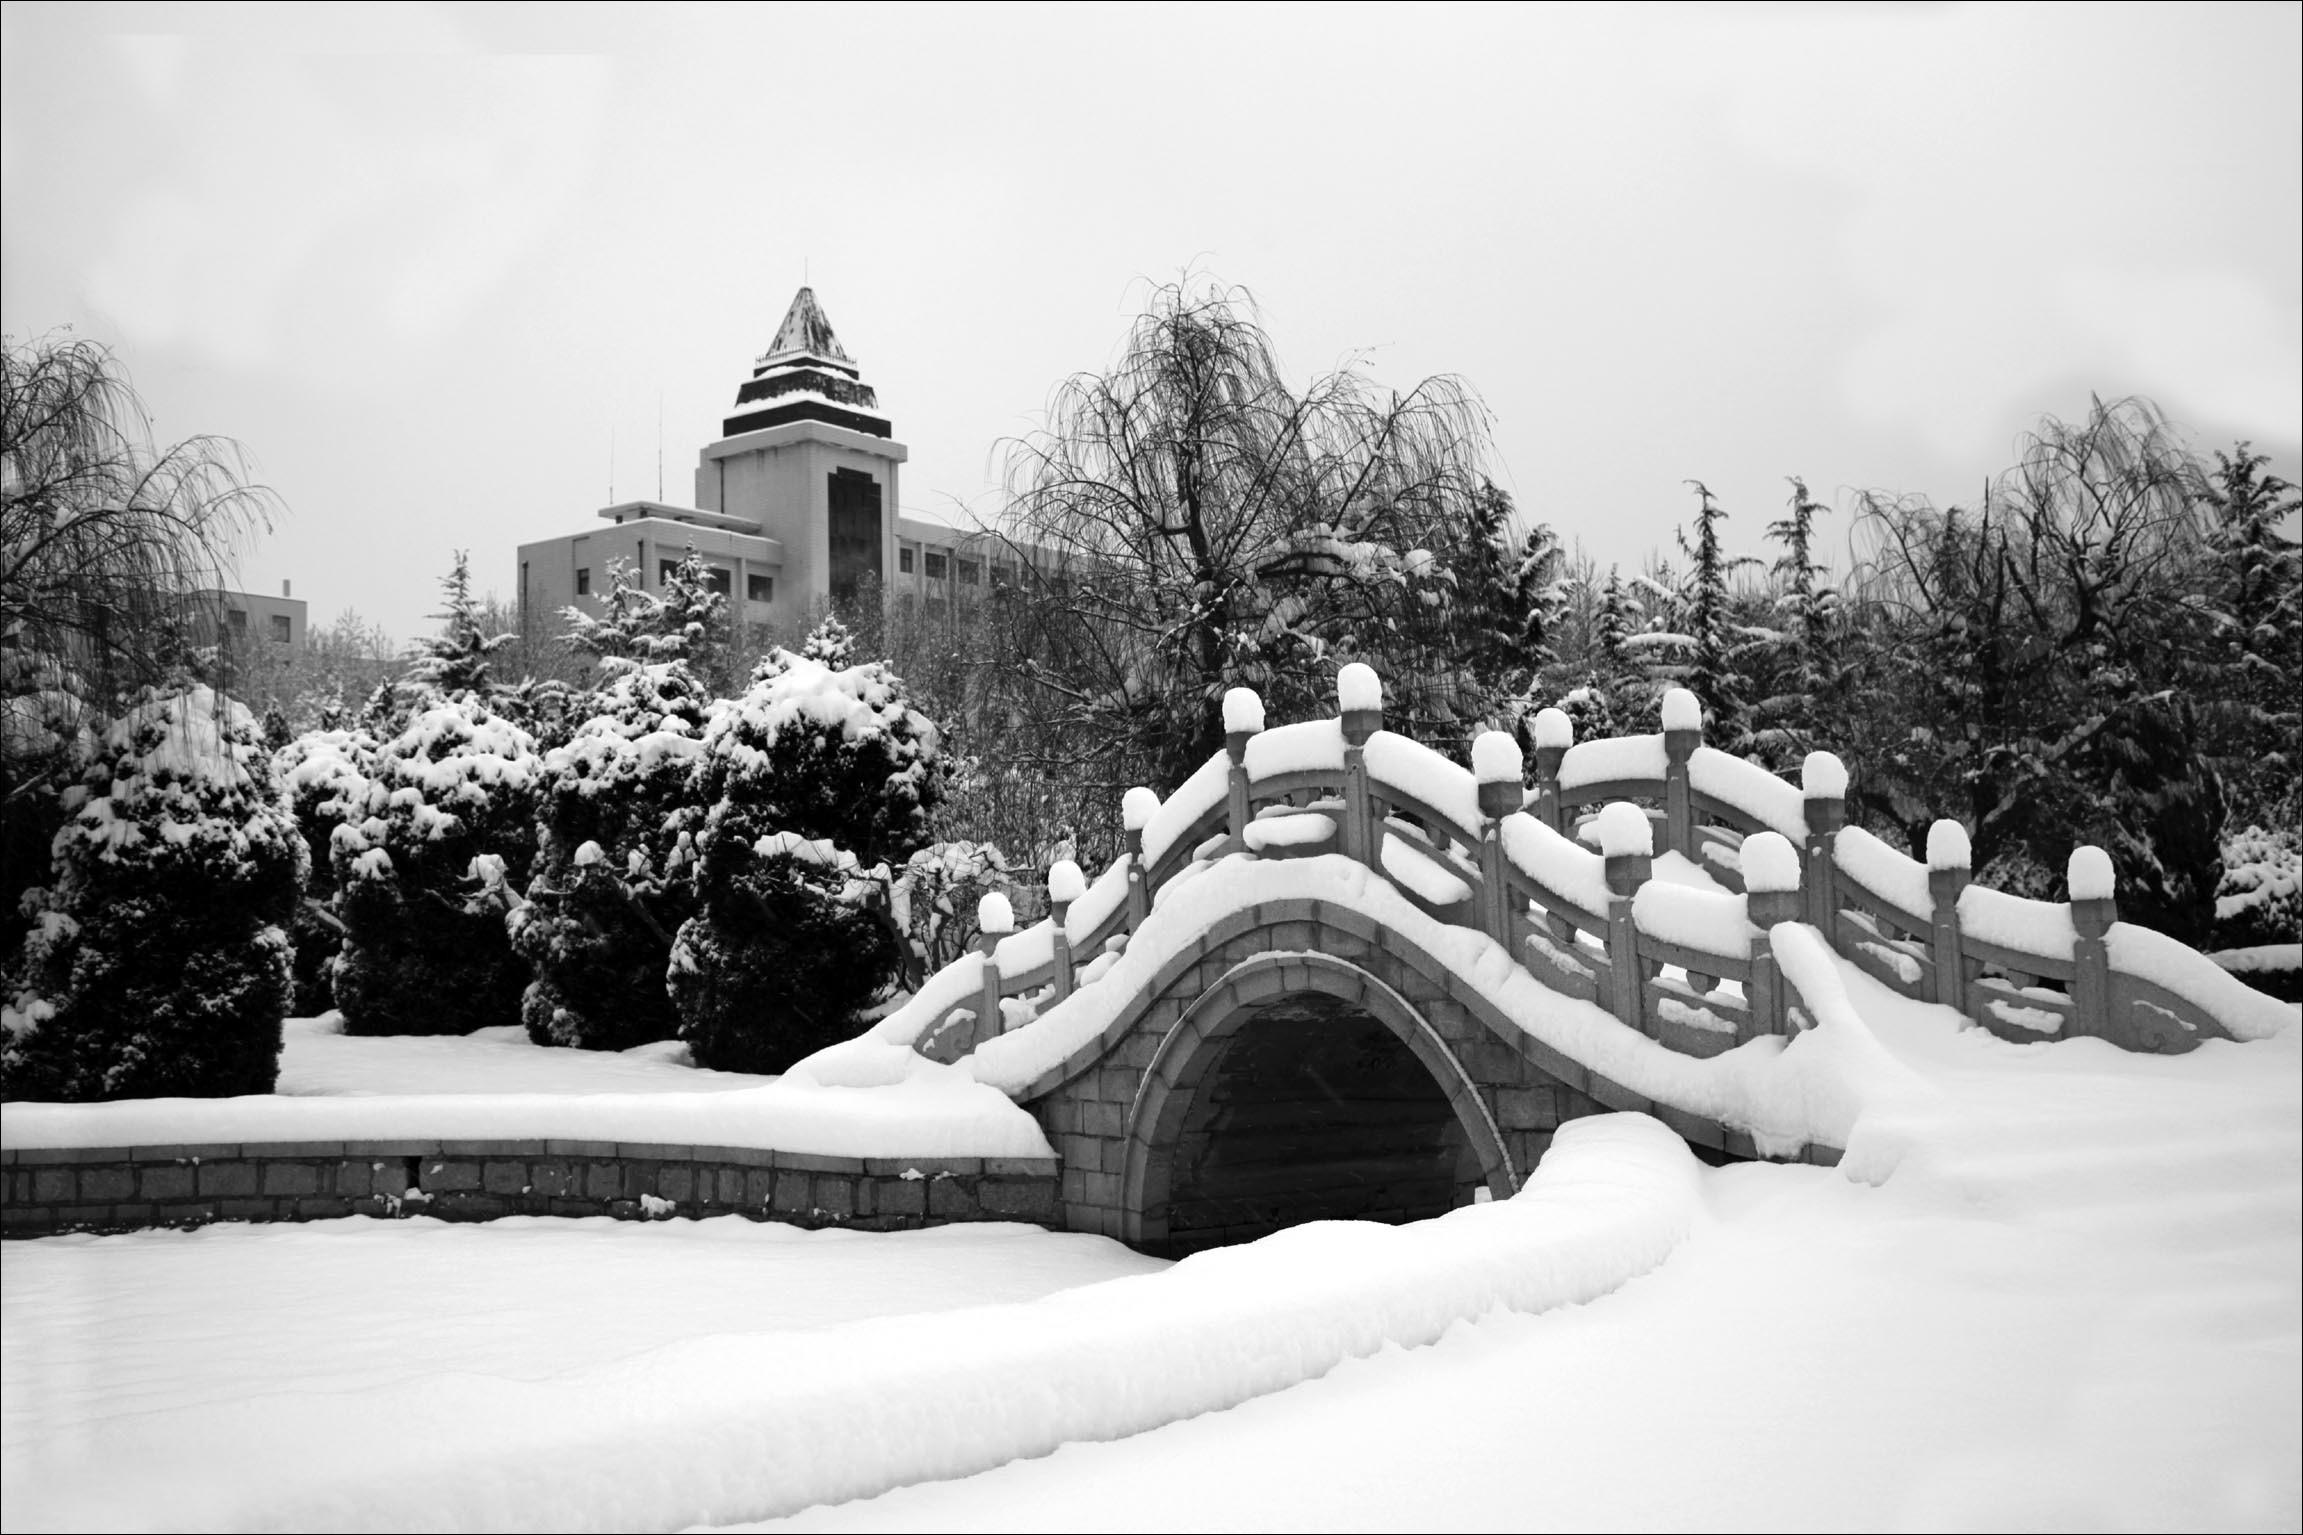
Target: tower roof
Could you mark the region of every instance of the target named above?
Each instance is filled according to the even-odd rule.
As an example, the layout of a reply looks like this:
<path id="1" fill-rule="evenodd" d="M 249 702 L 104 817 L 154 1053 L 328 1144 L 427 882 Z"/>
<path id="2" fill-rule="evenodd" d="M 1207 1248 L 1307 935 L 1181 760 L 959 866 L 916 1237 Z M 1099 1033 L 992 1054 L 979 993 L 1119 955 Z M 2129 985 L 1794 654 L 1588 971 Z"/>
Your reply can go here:
<path id="1" fill-rule="evenodd" d="M 853 361 L 841 346 L 811 287 L 802 285 L 798 290 L 761 364 L 768 365 L 804 356 L 843 366 L 852 373 L 856 370 Z"/>
<path id="2" fill-rule="evenodd" d="M 862 380 L 859 368 L 840 345 L 810 286 L 802 286 L 797 292 L 768 351 L 756 361 L 751 378 L 739 387 L 733 413 L 723 420 L 723 432 L 727 437 L 800 420 L 813 420 L 884 439 L 893 433 L 887 417 L 879 410 L 875 391 Z"/>

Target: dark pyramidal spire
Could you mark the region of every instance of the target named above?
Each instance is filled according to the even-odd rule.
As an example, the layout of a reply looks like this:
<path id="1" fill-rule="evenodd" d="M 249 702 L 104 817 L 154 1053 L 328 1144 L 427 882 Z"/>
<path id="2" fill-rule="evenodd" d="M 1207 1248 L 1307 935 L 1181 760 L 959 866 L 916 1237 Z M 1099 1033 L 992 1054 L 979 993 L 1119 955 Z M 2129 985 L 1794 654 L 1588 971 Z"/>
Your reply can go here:
<path id="1" fill-rule="evenodd" d="M 892 435 L 891 423 L 878 409 L 875 390 L 861 381 L 859 368 L 841 346 L 811 287 L 799 288 L 768 350 L 756 363 L 752 376 L 740 386 L 733 413 L 723 421 L 723 435 L 732 436 L 801 420 L 815 420 L 884 439 Z"/>

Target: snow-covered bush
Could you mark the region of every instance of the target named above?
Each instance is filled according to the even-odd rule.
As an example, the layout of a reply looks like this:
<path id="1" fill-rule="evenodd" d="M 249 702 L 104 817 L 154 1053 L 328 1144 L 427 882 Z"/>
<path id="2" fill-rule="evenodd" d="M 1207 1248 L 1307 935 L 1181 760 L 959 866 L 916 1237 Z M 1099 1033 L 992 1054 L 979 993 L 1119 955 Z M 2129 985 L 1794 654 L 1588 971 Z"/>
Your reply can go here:
<path id="1" fill-rule="evenodd" d="M 2250 825 L 2226 839 L 2222 849 L 2223 873 L 2216 894 L 2214 947 L 2225 949 L 2303 942 L 2303 845 L 2294 831 Z"/>
<path id="2" fill-rule="evenodd" d="M 330 848 L 346 940 L 335 972 L 335 999 L 350 1032 L 358 1034 L 462 1033 L 515 1020 L 528 974 L 509 944 L 504 917 L 528 879 L 533 856 L 536 782 L 542 764 L 528 733 L 468 693 L 432 705 L 377 751 L 369 774 L 350 791 Z"/>
<path id="3" fill-rule="evenodd" d="M 598 711 L 544 758 L 537 793 L 538 849 L 526 900 L 508 918 L 511 942 L 535 976 L 521 998 L 521 1019 L 535 1042 L 615 1050 L 675 1036 L 679 1025 L 665 984 L 674 933 L 696 909 L 689 855 L 692 829 L 702 821 L 694 790 L 709 699 L 691 669 L 682 661 L 641 664 L 610 657 L 611 680 L 597 695 Z"/>
<path id="4" fill-rule="evenodd" d="M 280 806 L 255 722 L 243 707 L 196 687 L 170 694 L 150 689 L 96 743 L 79 781 L 62 795 L 66 820 L 52 843 L 52 885 L 25 897 L 32 930 L 0 993 L 0 1096 L 56 1101 L 148 1096 L 223 1096 L 271 1091 L 291 987 L 288 939 L 282 930 L 298 899 L 307 861 L 294 822 Z"/>
<path id="5" fill-rule="evenodd" d="M 769 1071 L 853 1031 L 859 1013 L 890 980 L 902 953 L 884 901 L 889 869 L 925 845 L 942 775 L 936 727 L 908 705 L 901 680 L 879 662 L 837 670 L 782 650 L 764 660 L 743 696 L 715 705 L 705 736 L 697 799 L 708 808 L 696 836 L 698 912 L 679 931 L 669 981 L 685 1037 L 703 1066 Z"/>
<path id="6" fill-rule="evenodd" d="M 336 882 L 330 857 L 332 833 L 359 800 L 376 744 L 364 731 L 335 729 L 306 732 L 273 753 L 271 761 L 286 807 L 305 843 L 311 875 L 288 930 L 294 954 L 294 1016 L 315 1016 L 333 1007 L 333 965 L 342 948 L 343 925 L 334 908 Z"/>

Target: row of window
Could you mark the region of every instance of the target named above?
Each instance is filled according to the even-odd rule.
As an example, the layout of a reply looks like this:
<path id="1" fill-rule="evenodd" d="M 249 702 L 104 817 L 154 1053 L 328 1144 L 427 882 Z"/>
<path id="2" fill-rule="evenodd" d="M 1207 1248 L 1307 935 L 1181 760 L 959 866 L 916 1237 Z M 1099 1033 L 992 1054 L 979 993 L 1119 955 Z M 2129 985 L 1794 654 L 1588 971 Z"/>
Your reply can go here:
<path id="1" fill-rule="evenodd" d="M 746 572 L 746 600 L 755 603 L 771 603 L 774 599 L 774 577 L 762 573 Z M 725 596 L 732 593 L 732 573 L 724 567 L 707 566 L 706 582 L 709 588 Z M 591 574 L 588 567 L 579 567 L 576 572 L 575 592 L 578 597 L 591 595 Z M 659 563 L 659 582 L 669 582 L 681 561 L 666 559 Z"/>
<path id="2" fill-rule="evenodd" d="M 941 551 L 919 551 L 925 578 L 930 581 L 942 581 L 955 574 L 952 567 L 956 565 L 956 581 L 962 585 L 979 585 L 983 581 L 984 561 L 967 557 L 951 558 Z M 990 567 L 992 585 L 1012 585 L 1016 579 L 1016 569 L 1011 565 L 995 562 Z M 899 549 L 899 575 L 915 574 L 915 551 L 908 547 Z"/>
<path id="3" fill-rule="evenodd" d="M 268 615 L 268 632 L 271 640 L 278 643 L 290 643 L 292 639 L 292 620 L 285 614 Z M 228 627 L 237 635 L 246 635 L 249 630 L 249 613 L 244 609 L 228 609 L 226 615 Z"/>

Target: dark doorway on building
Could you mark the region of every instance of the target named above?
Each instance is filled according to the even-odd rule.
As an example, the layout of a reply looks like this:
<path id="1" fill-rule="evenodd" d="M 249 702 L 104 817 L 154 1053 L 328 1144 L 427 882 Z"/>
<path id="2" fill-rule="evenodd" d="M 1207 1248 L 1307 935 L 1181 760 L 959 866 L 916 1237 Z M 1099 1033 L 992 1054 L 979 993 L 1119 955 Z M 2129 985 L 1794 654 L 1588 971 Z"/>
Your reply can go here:
<path id="1" fill-rule="evenodd" d="M 1313 995 L 1276 1002 L 1245 1022 L 1225 1040 L 1194 1091 L 1173 1154 L 1164 1250 L 1176 1254 L 1251 1239 L 1315 1219 L 1358 1219 L 1400 1223 L 1434 1216 L 1473 1200 L 1485 1181 L 1480 1163 L 1440 1084 L 1402 1041 L 1378 1020 L 1335 998 Z"/>
<path id="2" fill-rule="evenodd" d="M 829 592 L 835 604 L 852 602 L 865 575 L 877 584 L 882 568 L 882 488 L 868 473 L 842 467 L 828 475 L 830 569 Z"/>

